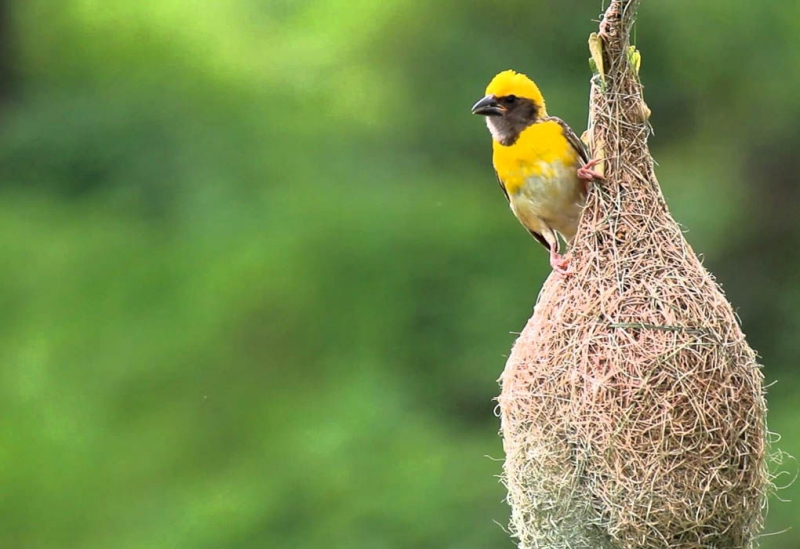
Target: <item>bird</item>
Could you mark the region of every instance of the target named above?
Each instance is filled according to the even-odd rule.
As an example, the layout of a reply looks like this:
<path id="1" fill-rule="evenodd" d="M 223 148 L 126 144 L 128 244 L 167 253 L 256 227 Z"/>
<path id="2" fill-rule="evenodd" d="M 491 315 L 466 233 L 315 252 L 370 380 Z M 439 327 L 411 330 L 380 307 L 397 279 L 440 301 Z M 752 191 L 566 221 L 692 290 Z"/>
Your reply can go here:
<path id="1" fill-rule="evenodd" d="M 583 143 L 567 123 L 559 118 L 547 114 L 544 97 L 535 83 L 524 74 L 506 70 L 496 75 L 485 89 L 485 96 L 474 104 L 471 113 L 484 116 L 493 141 L 493 166 L 499 183 L 515 216 L 534 238 L 549 250 L 551 268 L 561 275 L 569 273 L 569 259 L 560 254 L 559 233 L 568 246 L 572 243 L 591 182 L 604 177 L 594 169 L 599 160 L 591 159 Z"/>

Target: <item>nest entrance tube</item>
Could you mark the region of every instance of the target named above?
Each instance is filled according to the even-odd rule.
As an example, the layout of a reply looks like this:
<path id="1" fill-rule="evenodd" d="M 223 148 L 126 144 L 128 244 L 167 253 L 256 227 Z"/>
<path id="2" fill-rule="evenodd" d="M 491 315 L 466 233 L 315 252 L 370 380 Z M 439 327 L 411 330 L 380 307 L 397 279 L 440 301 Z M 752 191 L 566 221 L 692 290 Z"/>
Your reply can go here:
<path id="1" fill-rule="evenodd" d="M 606 11 L 600 27 L 603 66 L 592 82 L 589 134 L 594 154 L 605 158 L 605 182 L 593 186 L 573 245 L 570 277 L 547 279 L 531 317 L 515 344 L 501 378 L 500 412 L 505 459 L 504 477 L 512 512 L 510 528 L 521 549 L 626 548 L 736 549 L 757 547 L 756 537 L 762 527 L 768 487 L 766 407 L 761 369 L 753 350 L 748 346 L 732 309 L 713 277 L 704 269 L 668 211 L 656 179 L 647 143 L 649 127 L 636 67 L 628 44 L 638 0 L 615 0 Z"/>

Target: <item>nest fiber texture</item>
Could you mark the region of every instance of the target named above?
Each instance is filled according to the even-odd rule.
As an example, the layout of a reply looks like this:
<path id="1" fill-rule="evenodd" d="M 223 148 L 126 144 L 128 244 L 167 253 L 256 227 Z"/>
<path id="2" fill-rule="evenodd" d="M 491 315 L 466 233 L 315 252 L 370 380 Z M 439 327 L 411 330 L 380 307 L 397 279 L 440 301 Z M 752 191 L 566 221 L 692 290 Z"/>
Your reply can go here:
<path id="1" fill-rule="evenodd" d="M 605 150 L 607 181 L 591 190 L 572 253 L 571 276 L 548 278 L 530 320 L 514 346 L 501 379 L 500 408 L 506 460 L 503 472 L 512 511 L 511 528 L 521 548 L 684 548 L 751 548 L 762 525 L 768 481 L 766 413 L 761 370 L 739 327 L 734 312 L 710 274 L 703 268 L 667 209 L 657 183 L 647 145 L 648 127 L 642 116 L 641 87 L 623 53 L 609 71 L 604 91 L 596 77 L 591 96 L 593 142 Z"/>

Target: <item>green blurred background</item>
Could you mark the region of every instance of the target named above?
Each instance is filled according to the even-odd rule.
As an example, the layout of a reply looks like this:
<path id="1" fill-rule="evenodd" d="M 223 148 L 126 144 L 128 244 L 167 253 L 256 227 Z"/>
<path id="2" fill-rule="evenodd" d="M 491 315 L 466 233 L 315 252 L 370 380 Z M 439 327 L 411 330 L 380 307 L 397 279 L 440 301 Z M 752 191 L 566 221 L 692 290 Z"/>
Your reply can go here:
<path id="1" fill-rule="evenodd" d="M 498 482 L 502 453 L 493 401 L 507 352 L 527 318 L 549 268 L 546 255 L 510 214 L 491 171 L 489 133 L 469 109 L 494 73 L 512 66 L 538 80 L 551 111 L 581 131 L 585 126 L 589 72 L 586 40 L 603 8 L 600 0 L 437 1 L 413 0 L 0 0 L 0 183 L 2 368 L 0 372 L 0 547 L 28 549 L 185 548 L 510 548 L 503 488 Z M 750 342 L 761 354 L 769 383 L 770 427 L 784 436 L 777 447 L 800 456 L 800 403 L 793 389 L 800 346 L 800 267 L 796 151 L 800 143 L 800 2 L 644 0 L 636 35 L 655 133 L 651 144 L 669 206 L 737 309 Z M 771 498 L 768 533 L 790 528 L 800 515 L 798 505 Z M 800 528 L 763 540 L 766 548 L 800 548 Z M 798 485 L 779 494 L 784 499 L 800 496 Z"/>

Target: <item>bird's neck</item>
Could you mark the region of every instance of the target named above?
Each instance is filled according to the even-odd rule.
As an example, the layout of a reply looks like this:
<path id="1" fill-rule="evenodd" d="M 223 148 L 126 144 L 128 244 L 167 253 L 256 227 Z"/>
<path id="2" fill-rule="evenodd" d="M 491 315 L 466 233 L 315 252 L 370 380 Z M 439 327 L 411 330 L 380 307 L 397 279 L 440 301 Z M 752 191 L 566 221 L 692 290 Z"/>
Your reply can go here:
<path id="1" fill-rule="evenodd" d="M 510 120 L 504 117 L 496 116 L 490 116 L 486 118 L 487 126 L 491 134 L 494 141 L 504 146 L 510 146 L 516 143 L 523 131 L 538 121 L 536 120 L 528 121 Z"/>

